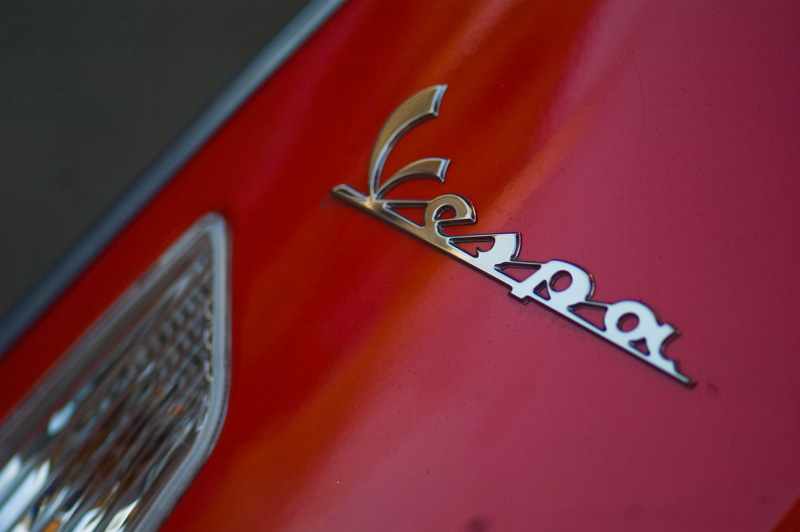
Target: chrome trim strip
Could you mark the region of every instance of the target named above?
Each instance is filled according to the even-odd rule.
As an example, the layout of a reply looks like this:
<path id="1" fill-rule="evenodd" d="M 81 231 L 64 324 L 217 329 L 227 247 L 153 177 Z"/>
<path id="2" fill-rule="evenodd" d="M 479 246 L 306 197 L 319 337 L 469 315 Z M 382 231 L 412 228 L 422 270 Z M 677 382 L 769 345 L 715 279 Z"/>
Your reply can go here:
<path id="1" fill-rule="evenodd" d="M 347 0 L 314 0 L 281 31 L 275 39 L 255 57 L 213 101 L 208 107 L 192 120 L 175 139 L 142 173 L 97 219 L 57 262 L 13 305 L 6 315 L 0 318 L 0 359 L 11 346 L 73 281 L 132 220 L 147 203 L 159 192 L 180 169 L 246 100 Z"/>

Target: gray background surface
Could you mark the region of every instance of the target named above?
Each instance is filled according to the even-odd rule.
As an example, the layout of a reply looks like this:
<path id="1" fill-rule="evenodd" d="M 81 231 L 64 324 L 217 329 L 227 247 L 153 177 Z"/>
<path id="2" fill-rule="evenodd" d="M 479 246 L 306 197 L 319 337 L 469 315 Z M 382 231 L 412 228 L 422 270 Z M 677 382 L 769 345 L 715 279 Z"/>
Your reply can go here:
<path id="1" fill-rule="evenodd" d="M 101 212 L 208 102 L 307 4 L 307 0 L 208 0 L 189 2 L 162 0 L 136 1 L 0 2 L 0 316 L 4 315 Z"/>

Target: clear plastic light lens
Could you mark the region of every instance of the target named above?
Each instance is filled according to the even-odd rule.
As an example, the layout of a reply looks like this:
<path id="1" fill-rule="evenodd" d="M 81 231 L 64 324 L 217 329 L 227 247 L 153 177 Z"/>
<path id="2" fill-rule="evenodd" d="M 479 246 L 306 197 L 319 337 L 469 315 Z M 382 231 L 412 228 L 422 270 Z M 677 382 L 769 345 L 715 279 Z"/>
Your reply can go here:
<path id="1" fill-rule="evenodd" d="M 163 521 L 204 462 L 216 440 L 224 416 L 228 392 L 228 322 L 227 231 L 223 219 L 209 214 L 192 227 L 166 254 L 109 309 L 0 428 L 0 531 L 94 531 L 153 530 Z"/>

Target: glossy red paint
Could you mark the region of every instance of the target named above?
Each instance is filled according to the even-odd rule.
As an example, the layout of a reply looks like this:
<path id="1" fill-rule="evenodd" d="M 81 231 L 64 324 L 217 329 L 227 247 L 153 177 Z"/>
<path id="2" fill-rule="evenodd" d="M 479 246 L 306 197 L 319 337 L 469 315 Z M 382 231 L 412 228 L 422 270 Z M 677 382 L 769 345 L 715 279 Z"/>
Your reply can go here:
<path id="1" fill-rule="evenodd" d="M 377 3 L 352 0 L 252 98 L 22 340 L 0 365 L 0 411 L 7 412 L 54 360 L 170 243 L 206 211 L 220 211 L 230 223 L 232 235 L 232 387 L 227 420 L 212 456 L 167 522 L 164 530 L 764 530 L 776 525 L 800 493 L 800 364 L 796 306 L 800 136 L 797 3 L 572 2 L 472 1 Z M 383 121 L 402 100 L 421 89 L 441 82 L 450 85 L 438 118 L 406 136 L 390 157 L 385 175 L 418 157 L 439 156 L 453 159 L 446 183 L 403 184 L 390 196 L 431 198 L 450 191 L 472 199 L 479 217 L 470 232 L 521 231 L 521 260 L 570 260 L 595 275 L 597 300 L 642 299 L 683 333 L 666 351 L 698 384 L 692 391 L 537 305 L 520 305 L 499 285 L 379 222 L 333 200 L 328 191 L 341 182 L 365 191 L 368 156 Z"/>

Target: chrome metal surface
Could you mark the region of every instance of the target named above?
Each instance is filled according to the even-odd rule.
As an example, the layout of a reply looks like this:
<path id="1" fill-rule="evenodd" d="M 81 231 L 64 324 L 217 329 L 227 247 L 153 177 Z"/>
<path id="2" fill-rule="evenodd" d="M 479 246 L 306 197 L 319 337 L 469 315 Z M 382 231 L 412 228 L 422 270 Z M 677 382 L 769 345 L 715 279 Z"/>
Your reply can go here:
<path id="1" fill-rule="evenodd" d="M 446 85 L 437 85 L 424 90 L 409 98 L 392 113 L 383 127 L 379 134 L 370 159 L 369 176 L 368 181 L 371 195 L 376 198 L 382 198 L 390 189 L 411 178 L 423 176 L 437 179 L 443 183 L 448 161 L 441 159 L 425 159 L 416 161 L 405 167 L 390 178 L 381 187 L 380 182 L 383 167 L 389 154 L 398 141 L 408 132 L 415 127 L 438 116 L 438 112 L 441 100 L 447 87 Z"/>
<path id="2" fill-rule="evenodd" d="M 202 465 L 215 442 L 224 417 L 228 393 L 228 258 L 226 225 L 218 215 L 207 215 L 188 231 L 141 280 L 134 284 L 67 354 L 59 364 L 0 428 L 0 531 L 113 530 L 154 530 L 165 518 Z"/>
<path id="3" fill-rule="evenodd" d="M 410 97 L 393 112 L 379 134 L 370 163 L 368 178 L 369 194 L 365 195 L 344 184 L 332 189 L 335 196 L 426 243 L 509 287 L 512 295 L 523 303 L 534 301 L 548 308 L 688 386 L 693 386 L 695 381 L 679 372 L 675 362 L 667 358 L 664 352 L 667 343 L 677 336 L 678 331 L 668 323 L 660 323 L 651 309 L 643 303 L 636 301 L 620 301 L 616 303 L 593 302 L 594 281 L 591 275 L 576 265 L 565 261 L 531 262 L 517 260 L 521 245 L 521 235 L 517 233 L 501 233 L 449 236 L 443 231 L 449 226 L 474 224 L 477 219 L 476 211 L 468 199 L 460 195 L 446 194 L 430 200 L 404 200 L 382 199 L 386 192 L 402 182 L 421 177 L 434 178 L 443 183 L 449 161 L 438 159 L 424 159 L 411 163 L 381 185 L 381 175 L 384 162 L 395 145 L 411 128 L 437 116 L 446 85 L 438 85 L 426 89 Z M 422 226 L 396 212 L 398 208 L 424 208 L 424 220 Z M 491 244 L 489 249 L 476 251 L 474 255 L 460 248 L 459 244 L 476 242 Z M 587 309 L 603 313 L 599 326 L 578 312 Z M 532 274 L 520 281 L 505 272 L 516 269 L 533 270 Z"/>

